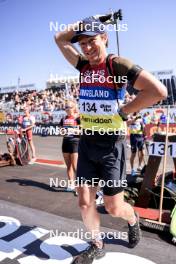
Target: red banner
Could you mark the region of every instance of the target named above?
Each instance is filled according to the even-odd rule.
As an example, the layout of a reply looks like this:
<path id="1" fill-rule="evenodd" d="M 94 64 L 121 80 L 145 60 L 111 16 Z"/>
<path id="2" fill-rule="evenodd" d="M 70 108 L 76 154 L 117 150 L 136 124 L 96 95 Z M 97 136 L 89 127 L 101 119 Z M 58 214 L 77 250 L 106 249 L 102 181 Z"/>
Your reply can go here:
<path id="1" fill-rule="evenodd" d="M 159 127 L 153 124 L 147 124 L 145 127 L 145 131 L 147 138 L 151 138 L 152 137 L 154 133 L 159 132 L 166 132 L 166 124 L 160 124 Z M 172 133 L 176 135 L 176 124 L 169 124 L 169 133 Z"/>

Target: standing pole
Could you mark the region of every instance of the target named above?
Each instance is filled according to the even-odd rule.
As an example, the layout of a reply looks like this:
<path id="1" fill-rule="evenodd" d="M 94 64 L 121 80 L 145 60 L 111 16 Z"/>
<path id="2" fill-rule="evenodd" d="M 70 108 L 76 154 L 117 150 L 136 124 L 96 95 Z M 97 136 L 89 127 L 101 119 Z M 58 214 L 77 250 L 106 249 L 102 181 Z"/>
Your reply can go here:
<path id="1" fill-rule="evenodd" d="M 116 33 L 117 47 L 117 52 L 118 56 L 120 56 L 120 52 L 119 41 L 118 26 L 118 22 L 116 19 Z"/>
<path id="2" fill-rule="evenodd" d="M 111 24 L 115 24 L 116 31 L 117 47 L 117 52 L 119 57 L 120 55 L 119 39 L 118 32 L 118 20 L 122 20 L 122 11 L 120 8 L 117 12 L 113 12 L 112 9 L 110 14 L 102 15 L 98 15 L 99 20 L 106 25 Z"/>
<path id="3" fill-rule="evenodd" d="M 116 11 L 113 15 L 114 21 L 115 21 L 116 29 L 116 33 L 117 47 L 117 53 L 119 57 L 120 55 L 120 50 L 119 41 L 118 26 L 118 20 L 120 20 L 121 22 L 122 18 L 122 11 L 120 8 L 117 13 Z"/>
<path id="4" fill-rule="evenodd" d="M 163 167 L 162 178 L 161 187 L 160 198 L 159 215 L 159 221 L 161 224 L 162 220 L 162 216 L 163 202 L 164 187 L 165 179 L 166 166 L 167 158 L 168 142 L 169 125 L 169 119 L 170 105 L 168 105 L 167 110 L 167 124 L 166 128 L 165 145 L 164 158 Z"/>

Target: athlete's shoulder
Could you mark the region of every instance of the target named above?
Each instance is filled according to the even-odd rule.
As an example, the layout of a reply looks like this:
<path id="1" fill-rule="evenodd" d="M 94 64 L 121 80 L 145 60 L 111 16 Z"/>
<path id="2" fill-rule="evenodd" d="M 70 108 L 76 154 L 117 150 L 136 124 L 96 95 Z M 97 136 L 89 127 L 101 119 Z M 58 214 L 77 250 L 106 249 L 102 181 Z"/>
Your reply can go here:
<path id="1" fill-rule="evenodd" d="M 110 54 L 110 56 L 108 57 L 112 58 L 112 60 L 113 66 L 117 66 L 123 68 L 121 69 L 125 69 L 128 70 L 137 65 L 138 64 L 136 64 L 131 60 L 127 58 L 115 55 L 116 54 Z M 142 67 L 138 65 L 139 68 L 142 69 Z"/>
<path id="2" fill-rule="evenodd" d="M 131 60 L 124 57 L 118 56 L 113 55 L 112 60 L 112 65 L 114 73 L 117 76 L 127 76 L 127 79 L 129 83 L 133 86 L 133 85 L 140 73 L 143 69 L 142 67 L 136 64 Z"/>

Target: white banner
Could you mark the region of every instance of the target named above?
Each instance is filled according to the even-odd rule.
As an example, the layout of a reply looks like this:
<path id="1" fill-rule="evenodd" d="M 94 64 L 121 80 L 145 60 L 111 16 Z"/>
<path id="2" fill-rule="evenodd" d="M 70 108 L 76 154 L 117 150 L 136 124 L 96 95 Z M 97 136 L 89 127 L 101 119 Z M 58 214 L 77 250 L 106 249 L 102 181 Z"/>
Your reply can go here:
<path id="1" fill-rule="evenodd" d="M 6 94 L 15 92 L 19 91 L 20 92 L 26 92 L 26 90 L 30 90 L 31 91 L 36 90 L 35 84 L 26 84 L 24 85 L 19 85 L 19 87 L 14 85 L 15 86 L 0 87 L 0 94 Z"/>
<path id="2" fill-rule="evenodd" d="M 151 117 L 152 117 L 154 113 L 155 111 L 155 113 L 158 117 L 159 119 L 161 115 L 163 112 L 166 116 L 167 114 L 167 108 L 147 108 L 149 109 L 144 109 L 139 112 L 143 114 L 142 115 L 145 113 L 149 112 Z M 172 108 L 170 108 L 169 115 L 169 123 L 176 123 L 176 107 Z"/>

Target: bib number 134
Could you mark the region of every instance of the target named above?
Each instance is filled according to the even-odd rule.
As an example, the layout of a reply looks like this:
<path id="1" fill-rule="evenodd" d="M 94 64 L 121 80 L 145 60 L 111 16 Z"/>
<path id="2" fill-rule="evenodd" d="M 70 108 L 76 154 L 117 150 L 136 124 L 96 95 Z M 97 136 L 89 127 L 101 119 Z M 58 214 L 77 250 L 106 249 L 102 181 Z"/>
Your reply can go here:
<path id="1" fill-rule="evenodd" d="M 83 111 L 91 112 L 95 112 L 96 114 L 97 110 L 95 103 L 92 103 L 92 104 L 88 102 L 84 102 L 83 104 L 82 102 Z"/>

